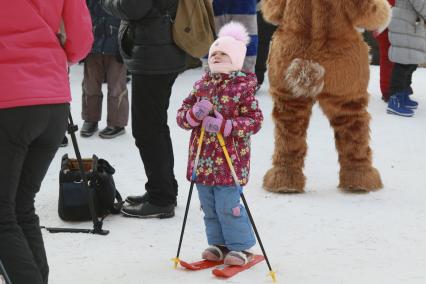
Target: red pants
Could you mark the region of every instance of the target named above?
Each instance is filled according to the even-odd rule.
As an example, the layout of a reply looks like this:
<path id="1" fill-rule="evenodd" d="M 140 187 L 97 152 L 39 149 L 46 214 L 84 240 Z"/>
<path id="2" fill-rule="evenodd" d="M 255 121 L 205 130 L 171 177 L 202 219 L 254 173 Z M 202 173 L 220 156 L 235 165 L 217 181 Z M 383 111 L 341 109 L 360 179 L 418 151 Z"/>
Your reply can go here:
<path id="1" fill-rule="evenodd" d="M 380 86 L 382 94 L 382 100 L 388 101 L 390 95 L 390 85 L 391 77 L 393 66 L 393 62 L 389 61 L 388 55 L 388 51 L 390 46 L 388 35 L 388 31 L 387 29 L 377 36 L 377 39 L 379 44 L 380 58 Z"/>

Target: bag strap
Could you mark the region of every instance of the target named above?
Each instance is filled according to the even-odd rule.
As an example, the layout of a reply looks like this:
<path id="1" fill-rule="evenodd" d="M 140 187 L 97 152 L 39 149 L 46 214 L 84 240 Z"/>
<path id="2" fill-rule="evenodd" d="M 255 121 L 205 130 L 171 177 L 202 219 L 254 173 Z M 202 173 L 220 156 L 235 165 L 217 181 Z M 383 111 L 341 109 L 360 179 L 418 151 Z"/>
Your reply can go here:
<path id="1" fill-rule="evenodd" d="M 117 202 L 113 204 L 111 208 L 109 208 L 109 212 L 112 214 L 118 214 L 120 213 L 123 206 L 124 202 L 121 196 L 121 195 L 117 189 L 116 188 L 115 196 L 115 200 L 117 200 Z"/>

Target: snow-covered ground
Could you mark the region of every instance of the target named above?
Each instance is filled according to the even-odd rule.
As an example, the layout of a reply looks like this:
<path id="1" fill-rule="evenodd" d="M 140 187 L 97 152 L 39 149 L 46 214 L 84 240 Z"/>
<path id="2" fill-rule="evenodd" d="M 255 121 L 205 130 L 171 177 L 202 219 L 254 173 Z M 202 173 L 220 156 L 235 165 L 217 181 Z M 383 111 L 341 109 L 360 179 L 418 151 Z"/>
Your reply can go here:
<path id="1" fill-rule="evenodd" d="M 273 125 L 271 117 L 272 102 L 267 93 L 267 82 L 261 89 L 257 97 L 264 112 L 265 121 L 260 132 L 253 137 L 253 150 L 251 179 L 244 191 L 271 263 L 280 283 L 296 284 L 350 284 L 383 284 L 426 284 L 426 69 L 420 69 L 414 73 L 414 98 L 421 104 L 413 118 L 403 118 L 386 114 L 386 106 L 380 98 L 378 67 L 371 67 L 370 99 L 371 125 L 371 142 L 375 165 L 380 171 L 385 185 L 383 190 L 367 194 L 349 194 L 340 192 L 336 187 L 338 183 L 338 166 L 332 131 L 320 109 L 315 106 L 308 134 L 309 151 L 307 156 L 305 172 L 307 179 L 306 194 L 294 195 L 273 194 L 261 189 L 262 177 L 270 166 L 273 147 Z M 182 101 L 201 74 L 201 70 L 190 70 L 181 75 L 174 86 L 169 113 L 169 117 L 175 154 L 175 171 L 179 184 L 179 193 L 176 217 L 163 220 L 153 219 L 145 220 L 111 216 L 106 218 L 103 227 L 111 232 L 106 236 L 82 234 L 55 234 L 43 233 L 50 265 L 50 284 L 183 283 L 271 283 L 266 264 L 262 263 L 228 280 L 217 280 L 210 271 L 188 272 L 181 269 L 175 270 L 170 259 L 175 256 L 182 222 L 189 185 L 185 178 L 187 146 L 189 134 L 175 124 L 175 114 Z M 124 196 L 143 193 L 146 179 L 139 155 L 128 127 L 126 135 L 110 140 L 100 139 L 97 135 L 84 139 L 77 137 L 83 157 L 89 157 L 94 153 L 108 160 L 116 168 L 115 181 L 119 190 Z M 91 228 L 91 223 L 65 223 L 57 216 L 58 178 L 61 157 L 65 152 L 74 156 L 71 145 L 59 150 L 49 170 L 36 201 L 37 210 L 44 226 Z M 187 260 L 198 260 L 203 249 L 207 246 L 198 198 L 194 194 L 180 258 Z M 70 70 L 73 96 L 72 111 L 76 123 L 80 126 L 82 66 L 75 66 Z M 100 124 L 100 128 L 105 127 L 105 118 Z M 260 247 L 254 247 L 255 251 L 260 252 Z"/>

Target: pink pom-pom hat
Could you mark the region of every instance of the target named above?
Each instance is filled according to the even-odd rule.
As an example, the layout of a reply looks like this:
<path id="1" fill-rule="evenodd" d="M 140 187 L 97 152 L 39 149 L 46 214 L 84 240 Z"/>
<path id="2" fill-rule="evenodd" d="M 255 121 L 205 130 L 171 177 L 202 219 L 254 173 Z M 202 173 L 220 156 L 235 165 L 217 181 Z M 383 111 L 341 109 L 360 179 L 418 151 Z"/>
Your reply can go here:
<path id="1" fill-rule="evenodd" d="M 247 44 L 250 42 L 250 38 L 246 29 L 241 23 L 231 21 L 222 27 L 218 33 L 218 37 L 215 42 L 211 45 L 209 52 L 209 59 L 212 53 L 216 51 L 221 51 L 225 53 L 230 57 L 233 67 L 237 70 L 241 70 L 243 66 L 247 48 Z"/>

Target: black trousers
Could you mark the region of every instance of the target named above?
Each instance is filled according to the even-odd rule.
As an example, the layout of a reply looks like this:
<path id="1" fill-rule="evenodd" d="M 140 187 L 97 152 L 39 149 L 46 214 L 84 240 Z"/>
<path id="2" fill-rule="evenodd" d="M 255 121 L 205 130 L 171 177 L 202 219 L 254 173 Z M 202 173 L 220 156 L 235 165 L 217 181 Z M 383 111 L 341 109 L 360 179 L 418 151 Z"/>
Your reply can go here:
<path id="1" fill-rule="evenodd" d="M 263 18 L 262 14 L 259 10 L 257 13 L 258 35 L 258 49 L 256 63 L 255 67 L 255 71 L 259 86 L 263 83 L 265 74 L 267 68 L 266 64 L 269 52 L 270 43 L 272 36 L 275 31 L 276 27 L 271 24 L 266 22 Z"/>
<path id="2" fill-rule="evenodd" d="M 418 65 L 412 64 L 403 64 L 395 63 L 392 71 L 390 89 L 390 94 L 392 95 L 399 92 L 403 91 L 407 89 L 411 86 L 412 80 L 412 76 L 415 70 L 417 69 Z"/>
<path id="3" fill-rule="evenodd" d="M 173 85 L 178 73 L 171 74 L 151 75 L 132 75 L 132 101 L 131 105 L 132 117 L 132 131 L 135 139 L 135 143 L 139 150 L 143 163 L 148 181 L 145 185 L 146 190 L 148 194 L 148 199 L 150 203 L 158 206 L 165 206 L 173 204 L 176 200 L 178 188 L 177 182 L 174 175 L 174 157 L 169 127 L 167 123 L 168 116 L 167 112 Z"/>
<path id="4" fill-rule="evenodd" d="M 66 129 L 69 110 L 69 104 L 60 104 L 56 105 L 46 105 L 0 109 L 0 258 L 13 284 L 47 284 L 49 269 L 38 217 L 35 213 L 34 200 L 51 162 L 63 138 Z"/>

